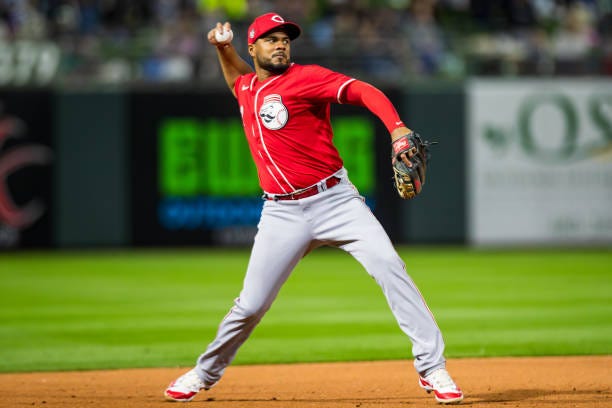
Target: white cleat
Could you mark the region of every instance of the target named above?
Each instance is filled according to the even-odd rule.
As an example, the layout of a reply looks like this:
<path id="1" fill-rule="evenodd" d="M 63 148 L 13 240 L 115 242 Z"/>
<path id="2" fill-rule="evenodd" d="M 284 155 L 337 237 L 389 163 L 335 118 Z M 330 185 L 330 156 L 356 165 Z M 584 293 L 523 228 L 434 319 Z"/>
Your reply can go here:
<path id="1" fill-rule="evenodd" d="M 419 385 L 429 393 L 433 391 L 436 399 L 439 403 L 446 404 L 458 404 L 463 400 L 464 396 L 461 390 L 452 379 L 446 369 L 439 369 L 424 377 L 419 376 Z"/>
<path id="2" fill-rule="evenodd" d="M 207 389 L 204 383 L 197 374 L 195 369 L 192 369 L 181 376 L 170 384 L 164 393 L 165 398 L 170 401 L 185 402 L 191 401 L 202 389 Z"/>

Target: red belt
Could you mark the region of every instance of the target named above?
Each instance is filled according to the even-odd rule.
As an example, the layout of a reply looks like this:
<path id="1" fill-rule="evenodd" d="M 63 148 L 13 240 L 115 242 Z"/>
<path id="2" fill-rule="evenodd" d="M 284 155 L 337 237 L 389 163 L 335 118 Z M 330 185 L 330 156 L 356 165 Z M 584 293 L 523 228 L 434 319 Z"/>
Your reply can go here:
<path id="1" fill-rule="evenodd" d="M 272 195 L 264 194 L 264 198 L 267 200 L 297 200 L 316 195 L 320 192 L 319 189 L 319 182 L 317 184 L 295 193 L 284 194 L 280 195 Z M 341 179 L 335 176 L 332 176 L 325 180 L 324 185 L 327 186 L 325 190 L 335 186 L 340 183 Z"/>

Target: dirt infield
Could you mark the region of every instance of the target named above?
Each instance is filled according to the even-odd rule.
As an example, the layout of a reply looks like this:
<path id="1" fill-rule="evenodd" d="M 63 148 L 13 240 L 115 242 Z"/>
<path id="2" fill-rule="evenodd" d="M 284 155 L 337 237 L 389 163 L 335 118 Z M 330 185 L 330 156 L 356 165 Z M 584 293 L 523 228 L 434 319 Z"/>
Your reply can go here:
<path id="1" fill-rule="evenodd" d="M 395 407 L 425 407 L 438 405 L 432 396 L 419 389 L 411 363 L 403 361 L 371 362 L 281 365 L 265 366 L 231 366 L 220 383 L 210 391 L 201 393 L 187 407 L 229 408 L 300 408 L 321 407 L 344 408 Z M 448 362 L 449 369 L 466 394 L 463 405 L 479 407 L 612 407 L 612 356 L 589 357 L 493 358 L 483 359 L 456 359 Z M 0 374 L 0 407 L 131 407 L 163 407 L 176 406 L 163 400 L 162 393 L 166 385 L 186 369 L 140 369 L 101 371 Z"/>

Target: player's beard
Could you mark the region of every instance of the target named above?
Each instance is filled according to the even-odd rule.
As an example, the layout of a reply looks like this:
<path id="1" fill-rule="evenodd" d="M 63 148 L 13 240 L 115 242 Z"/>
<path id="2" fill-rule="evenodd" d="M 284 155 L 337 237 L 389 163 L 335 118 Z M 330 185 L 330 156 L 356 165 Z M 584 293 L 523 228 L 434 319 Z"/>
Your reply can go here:
<path id="1" fill-rule="evenodd" d="M 274 56 L 273 58 L 265 59 L 258 57 L 257 60 L 259 67 L 273 74 L 281 74 L 289 68 L 290 64 L 290 60 L 288 58 L 282 61 L 277 63 L 273 62 Z"/>

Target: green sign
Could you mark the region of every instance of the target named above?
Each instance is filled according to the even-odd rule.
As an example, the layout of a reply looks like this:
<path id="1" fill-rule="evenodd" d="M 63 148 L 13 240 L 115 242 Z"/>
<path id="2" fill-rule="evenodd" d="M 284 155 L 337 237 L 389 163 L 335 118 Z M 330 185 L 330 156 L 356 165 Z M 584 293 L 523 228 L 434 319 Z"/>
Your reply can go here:
<path id="1" fill-rule="evenodd" d="M 258 176 L 246 141 L 241 123 L 238 119 L 222 119 L 171 118 L 164 121 L 159 130 L 159 184 L 161 195 L 175 197 L 192 197 L 202 195 L 235 196 L 250 196 L 259 194 L 261 190 L 258 184 Z M 361 117 L 341 117 L 333 122 L 335 136 L 334 141 L 343 159 L 352 181 L 362 194 L 371 193 L 374 182 L 374 126 L 368 119 Z"/>

